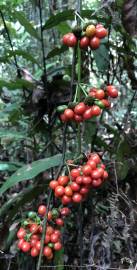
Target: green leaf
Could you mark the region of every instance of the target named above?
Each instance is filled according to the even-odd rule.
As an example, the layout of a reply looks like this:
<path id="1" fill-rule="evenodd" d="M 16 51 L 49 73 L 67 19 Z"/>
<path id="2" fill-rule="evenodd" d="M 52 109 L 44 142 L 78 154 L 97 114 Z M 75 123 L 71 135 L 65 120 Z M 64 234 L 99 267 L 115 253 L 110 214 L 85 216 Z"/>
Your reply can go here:
<path id="1" fill-rule="evenodd" d="M 61 54 L 62 53 L 63 53 L 69 49 L 64 45 L 63 44 L 60 48 L 58 47 L 55 48 L 48 53 L 47 58 L 48 59 L 52 58 L 53 57 Z"/>
<path id="2" fill-rule="evenodd" d="M 0 194 L 4 193 L 7 190 L 15 185 L 19 182 L 26 180 L 32 179 L 36 176 L 42 172 L 47 170 L 53 167 L 59 166 L 62 160 L 62 155 L 60 154 L 47 158 L 38 160 L 39 161 L 35 161 L 30 164 L 24 166 L 18 170 L 9 178 L 6 181 L 2 186 L 0 189 Z M 68 154 L 67 157 L 65 158 L 68 158 Z"/>
<path id="3" fill-rule="evenodd" d="M 128 161 L 124 160 L 122 161 L 120 161 L 116 162 L 116 169 L 117 175 L 119 180 L 124 180 L 125 179 L 127 175 L 129 170 L 129 166 Z"/>
<path id="4" fill-rule="evenodd" d="M 10 130 L 0 130 L 0 138 L 6 138 L 10 140 L 14 140 L 12 139 L 17 140 L 19 139 L 20 140 L 26 138 L 26 134 L 20 132 L 16 132 L 12 130 L 8 129 Z"/>
<path id="5" fill-rule="evenodd" d="M 66 10 L 62 12 L 55 14 L 57 15 L 52 15 L 46 22 L 43 28 L 43 30 L 49 29 L 55 26 L 56 26 L 62 22 L 63 22 L 67 20 L 74 20 L 75 18 L 75 13 L 74 15 L 75 10 L 71 9 L 72 10 Z M 92 10 L 82 10 L 81 13 L 81 17 L 86 18 L 91 18 L 92 12 Z"/>
<path id="6" fill-rule="evenodd" d="M 24 87 L 27 88 L 32 89 L 34 88 L 34 84 L 33 83 L 23 79 L 18 79 L 15 81 L 8 81 L 0 80 L 0 88 L 5 87 L 6 87 L 11 90 L 13 90 L 20 89 Z"/>
<path id="7" fill-rule="evenodd" d="M 24 15 L 24 12 L 20 11 L 13 11 L 12 14 L 14 18 L 18 20 L 21 25 L 24 26 L 25 30 L 32 36 L 40 40 L 40 38 L 37 32 L 33 26 L 27 19 Z"/>
<path id="8" fill-rule="evenodd" d="M 63 257 L 64 253 L 64 249 L 63 248 L 59 251 L 56 251 L 55 254 L 54 258 L 54 262 L 56 266 L 56 270 L 64 270 L 64 262 Z"/>
<path id="9" fill-rule="evenodd" d="M 97 136 L 95 140 L 95 143 L 97 146 L 102 148 L 102 147 L 106 150 L 110 152 L 111 152 L 111 150 L 108 144 L 102 139 L 98 136 Z"/>
<path id="10" fill-rule="evenodd" d="M 71 28 L 66 22 L 62 22 L 58 25 L 57 26 L 57 30 L 63 35 L 69 32 L 71 32 Z"/>
<path id="11" fill-rule="evenodd" d="M 12 162 L 14 163 L 10 162 L 0 162 L 0 171 L 16 171 L 20 166 L 21 168 L 21 163 L 19 166 L 19 163 L 16 163 Z"/>
<path id="12" fill-rule="evenodd" d="M 84 138 L 86 142 L 86 143 L 90 144 L 92 141 L 92 139 L 96 132 L 97 126 L 96 122 L 91 121 L 93 120 L 89 120 L 85 122 L 84 134 Z"/>
<path id="13" fill-rule="evenodd" d="M 43 28 L 43 30 L 49 29 L 59 24 L 64 21 L 69 20 L 73 20 L 74 18 L 74 10 L 66 10 L 50 17 L 45 24 Z"/>
<path id="14" fill-rule="evenodd" d="M 104 71 L 102 72 L 107 73 L 109 65 L 109 57 L 108 50 L 104 44 L 101 44 L 101 45 L 98 50 L 93 51 L 94 58 L 98 69 L 100 71 Z"/>
<path id="15" fill-rule="evenodd" d="M 9 58 L 13 56 L 17 56 L 15 55 L 21 56 L 27 60 L 30 61 L 35 64 L 39 65 L 39 64 L 35 58 L 29 53 L 25 51 L 21 50 L 17 50 L 11 51 L 12 50 L 7 50 L 6 52 L 7 58 Z"/>

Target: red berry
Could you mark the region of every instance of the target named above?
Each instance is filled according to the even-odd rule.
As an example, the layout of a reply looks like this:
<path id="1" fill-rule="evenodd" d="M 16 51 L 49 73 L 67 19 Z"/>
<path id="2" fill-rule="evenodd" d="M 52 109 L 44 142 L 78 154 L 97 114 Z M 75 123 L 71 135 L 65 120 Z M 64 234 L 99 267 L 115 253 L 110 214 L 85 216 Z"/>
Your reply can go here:
<path id="1" fill-rule="evenodd" d="M 104 90 L 100 89 L 96 91 L 95 97 L 100 100 L 101 100 L 105 97 L 105 93 Z"/>
<path id="2" fill-rule="evenodd" d="M 73 47 L 77 44 L 77 40 L 76 36 L 72 33 L 68 36 L 67 44 L 69 47 Z"/>
<path id="3" fill-rule="evenodd" d="M 68 33 L 63 36 L 62 41 L 64 45 L 68 45 L 67 42 L 68 44 L 68 39 L 71 34 L 72 33 Z"/>
<path id="4" fill-rule="evenodd" d="M 17 245 L 20 250 L 22 247 L 22 245 L 24 241 L 23 237 L 21 240 L 20 238 Z"/>
<path id="5" fill-rule="evenodd" d="M 55 221 L 58 226 L 63 226 L 64 224 L 64 223 L 63 219 L 59 218 L 58 217 Z"/>
<path id="6" fill-rule="evenodd" d="M 30 241 L 31 247 L 34 247 L 36 245 L 37 241 L 36 239 L 31 239 Z"/>
<path id="7" fill-rule="evenodd" d="M 93 179 L 97 179 L 101 177 L 102 175 L 102 173 L 97 169 L 96 169 L 92 171 L 92 175 L 91 173 Z M 102 168 L 102 170 L 103 170 L 103 169 Z"/>
<path id="8" fill-rule="evenodd" d="M 17 233 L 17 237 L 20 239 L 24 238 L 26 235 L 26 230 L 23 228 L 21 226 Z"/>
<path id="9" fill-rule="evenodd" d="M 30 232 L 32 233 L 36 233 L 38 231 L 39 227 L 36 223 L 35 223 L 31 225 L 30 228 Z"/>
<path id="10" fill-rule="evenodd" d="M 68 119 L 63 112 L 61 115 L 60 113 L 60 118 L 62 122 L 67 122 L 68 120 Z"/>
<path id="11" fill-rule="evenodd" d="M 73 202 L 80 203 L 82 201 L 82 197 L 81 194 L 77 193 L 74 193 L 73 197 L 72 198 Z"/>
<path id="12" fill-rule="evenodd" d="M 81 115 L 85 112 L 86 108 L 86 106 L 84 102 L 80 102 L 79 104 L 75 106 L 74 111 L 75 114 Z"/>
<path id="13" fill-rule="evenodd" d="M 72 178 L 76 178 L 76 177 L 80 176 L 80 172 L 79 169 L 72 169 L 70 173 L 70 174 Z"/>
<path id="14" fill-rule="evenodd" d="M 99 106 L 95 105 L 93 105 L 91 111 L 92 109 L 92 116 L 99 116 L 101 114 L 101 110 Z"/>
<path id="15" fill-rule="evenodd" d="M 49 185 L 52 190 L 56 190 L 55 189 L 58 185 L 58 181 L 54 180 L 53 180 L 51 181 L 50 181 Z"/>
<path id="16" fill-rule="evenodd" d="M 75 114 L 74 115 L 74 120 L 79 123 L 83 121 L 83 119 L 81 115 Z"/>
<path id="17" fill-rule="evenodd" d="M 111 104 L 110 103 L 107 99 L 103 99 L 101 100 L 104 105 L 106 108 L 110 108 Z"/>
<path id="18" fill-rule="evenodd" d="M 24 241 L 22 244 L 21 248 L 23 252 L 28 252 L 30 250 L 31 246 L 29 242 Z"/>
<path id="19" fill-rule="evenodd" d="M 78 176 L 75 180 L 74 184 L 75 182 L 79 185 L 81 185 L 83 181 L 83 176 Z"/>
<path id="20" fill-rule="evenodd" d="M 106 29 L 105 28 L 100 26 L 101 27 L 96 27 L 96 34 L 95 32 L 96 37 L 100 38 L 101 39 L 107 36 L 108 33 Z"/>
<path id="21" fill-rule="evenodd" d="M 110 85 L 109 85 L 106 87 L 107 93 L 110 97 L 115 98 L 118 96 L 118 90 L 114 87 L 116 86 Z"/>
<path id="22" fill-rule="evenodd" d="M 99 48 L 100 44 L 100 39 L 97 37 L 93 37 L 90 41 L 90 47 L 95 50 Z"/>
<path id="23" fill-rule="evenodd" d="M 98 164 L 101 162 L 99 155 L 95 153 L 94 153 L 90 155 L 90 160 L 94 161 L 97 165 Z"/>
<path id="24" fill-rule="evenodd" d="M 51 235 L 54 231 L 55 230 L 51 227 L 53 226 L 47 226 L 46 230 L 46 234 Z"/>
<path id="25" fill-rule="evenodd" d="M 57 186 L 55 189 L 55 195 L 58 197 L 62 197 L 64 194 L 64 187 L 62 186 Z"/>
<path id="26" fill-rule="evenodd" d="M 60 242 L 56 242 L 54 245 L 54 250 L 58 251 L 62 249 L 62 244 Z"/>
<path id="27" fill-rule="evenodd" d="M 65 189 L 65 195 L 70 197 L 74 194 L 73 193 L 71 186 L 66 186 Z"/>
<path id="28" fill-rule="evenodd" d="M 89 189 L 85 187 L 82 187 L 80 190 L 80 194 L 82 194 L 83 195 L 88 193 L 89 191 Z"/>
<path id="29" fill-rule="evenodd" d="M 83 166 L 82 169 L 83 174 L 86 175 L 86 176 L 91 174 L 92 170 L 90 166 L 90 165 L 87 164 Z"/>
<path id="30" fill-rule="evenodd" d="M 60 212 L 62 216 L 68 216 L 70 213 L 71 212 L 69 208 L 68 207 L 64 207 L 60 209 Z"/>
<path id="31" fill-rule="evenodd" d="M 91 183 L 92 182 L 92 178 L 88 176 L 83 176 L 83 184 L 87 185 Z"/>
<path id="32" fill-rule="evenodd" d="M 31 256 L 34 257 L 38 256 L 39 255 L 39 251 L 36 247 L 32 247 L 34 248 L 31 248 Z"/>
<path id="33" fill-rule="evenodd" d="M 70 199 L 72 198 L 65 195 L 63 195 L 62 200 L 62 204 L 65 205 L 69 204 L 72 200 Z"/>
<path id="34" fill-rule="evenodd" d="M 50 235 L 46 233 L 44 243 L 47 244 L 50 242 Z"/>
<path id="35" fill-rule="evenodd" d="M 86 110 L 83 115 L 83 118 L 86 120 L 91 118 L 92 116 L 92 108 L 91 107 L 87 109 Z"/>
<path id="36" fill-rule="evenodd" d="M 54 235 L 55 233 L 58 237 L 59 239 L 61 236 L 61 232 L 59 230 L 55 229 L 54 231 Z"/>
<path id="37" fill-rule="evenodd" d="M 108 178 L 108 174 L 107 171 L 104 171 L 103 175 L 103 179 L 107 179 Z"/>
<path id="38" fill-rule="evenodd" d="M 68 183 L 69 179 L 69 177 L 67 176 L 60 176 L 58 179 L 58 184 L 62 186 L 64 186 Z"/>
<path id="39" fill-rule="evenodd" d="M 80 48 L 85 49 L 88 47 L 90 40 L 89 38 L 85 36 L 86 37 L 82 37 L 80 41 Z"/>
<path id="40" fill-rule="evenodd" d="M 74 113 L 72 109 L 65 109 L 64 114 L 64 116 L 67 118 L 65 119 L 72 120 L 74 117 Z"/>
<path id="41" fill-rule="evenodd" d="M 90 159 L 89 159 L 87 163 L 91 168 L 92 170 L 96 168 L 96 164 L 95 161 L 94 161 Z"/>
<path id="42" fill-rule="evenodd" d="M 93 179 L 92 184 L 93 187 L 99 187 L 102 183 L 102 182 L 101 178 L 97 178 L 99 179 Z"/>
<path id="43" fill-rule="evenodd" d="M 52 255 L 52 249 L 50 247 L 46 246 L 43 251 L 44 256 L 49 257 Z"/>
<path id="44" fill-rule="evenodd" d="M 31 239 L 34 239 L 39 240 L 39 236 L 37 234 L 33 234 L 31 237 Z"/>
<path id="45" fill-rule="evenodd" d="M 44 205 L 40 205 L 38 209 L 38 214 L 44 216 L 46 213 L 46 206 Z"/>
<path id="46" fill-rule="evenodd" d="M 70 184 L 72 190 L 75 191 L 79 191 L 80 187 L 76 182 L 72 182 L 71 186 Z"/>
<path id="47" fill-rule="evenodd" d="M 58 242 L 59 238 L 58 235 L 53 233 L 52 235 L 51 233 L 50 240 L 53 244 L 54 243 Z"/>

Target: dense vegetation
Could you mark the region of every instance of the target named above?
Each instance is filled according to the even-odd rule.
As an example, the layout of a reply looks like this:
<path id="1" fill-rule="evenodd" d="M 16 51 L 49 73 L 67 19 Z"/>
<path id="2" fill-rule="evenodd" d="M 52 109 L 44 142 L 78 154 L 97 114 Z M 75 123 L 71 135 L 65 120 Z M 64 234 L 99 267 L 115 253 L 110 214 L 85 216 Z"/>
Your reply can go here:
<path id="1" fill-rule="evenodd" d="M 68 269 L 128 269 L 134 269 L 137 261 L 137 232 L 136 228 L 137 216 L 137 190 L 136 186 L 137 162 L 137 137 L 136 133 L 137 125 L 136 93 L 137 85 L 137 49 L 137 5 L 136 0 L 123 0 L 91 1 L 85 0 L 72 1 L 56 0 L 50 1 L 34 0 L 30 1 L 22 0 L 3 0 L 0 4 L 0 47 L 1 53 L 0 60 L 1 64 L 0 69 L 0 149 L 0 196 L 0 270 L 56 269 L 61 270 Z M 49 186 L 50 181 L 65 173 L 69 162 L 79 166 L 88 162 L 89 152 L 97 152 L 105 165 L 109 176 L 107 180 L 98 188 L 91 188 L 86 200 L 77 204 L 71 202 L 69 206 L 71 213 L 64 221 L 65 225 L 61 229 L 63 249 L 56 252 L 51 262 L 40 258 L 33 258 L 19 251 L 17 247 L 17 232 L 22 222 L 31 211 L 36 211 L 40 205 L 46 204 L 49 209 L 60 207 L 60 200 L 56 199 Z M 88 119 L 79 124 L 75 121 L 62 122 L 60 118 L 60 105 L 70 106 L 73 101 L 80 102 L 92 87 L 106 89 L 106 85 L 115 85 L 120 95 L 115 99 L 111 99 L 111 108 L 102 110 L 99 116 Z M 87 24 L 103 24 L 109 34 L 102 40 L 98 50 L 82 49 L 77 45 L 71 48 L 64 45 L 61 40 L 65 34 L 79 27 L 83 27 Z M 47 220 L 44 218 L 45 230 Z"/>

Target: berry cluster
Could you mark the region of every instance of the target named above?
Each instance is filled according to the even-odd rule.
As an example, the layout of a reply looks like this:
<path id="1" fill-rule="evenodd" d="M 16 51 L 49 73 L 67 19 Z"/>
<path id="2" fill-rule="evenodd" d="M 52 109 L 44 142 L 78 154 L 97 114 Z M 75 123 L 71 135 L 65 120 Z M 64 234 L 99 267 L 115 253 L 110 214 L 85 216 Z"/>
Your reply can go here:
<path id="1" fill-rule="evenodd" d="M 82 33 L 82 29 L 75 28 L 73 31 L 73 33 L 68 33 L 63 36 L 62 40 L 63 44 L 69 47 L 73 47 L 77 45 L 78 41 L 79 39 L 80 41 L 80 48 L 82 49 L 86 49 L 89 47 L 94 50 L 98 48 L 99 48 L 100 44 L 101 41 L 99 41 L 107 36 L 107 31 L 102 24 L 97 24 L 96 26 L 92 24 L 85 24 L 87 25 L 83 28 L 83 32 Z"/>
<path id="2" fill-rule="evenodd" d="M 63 205 L 66 205 L 72 202 L 76 203 L 80 203 L 86 196 L 91 188 L 96 188 L 100 186 L 104 181 L 104 180 L 108 178 L 108 174 L 106 170 L 105 171 L 105 166 L 101 161 L 100 156 L 96 153 L 91 153 L 88 157 L 86 163 L 82 166 L 78 166 L 70 170 L 69 175 L 61 176 L 56 180 L 52 180 L 49 185 L 52 190 L 54 190 L 55 197 L 60 198 Z"/>
<path id="3" fill-rule="evenodd" d="M 29 252 L 29 253 L 32 257 L 36 257 L 39 255 L 41 247 L 41 240 L 43 229 L 43 219 L 46 214 L 47 209 L 45 205 L 40 205 L 38 209 L 38 214 L 35 212 L 29 212 L 26 219 L 22 222 L 22 224 L 17 233 L 18 241 L 18 248 L 23 252 Z M 60 228 L 64 225 L 64 221 L 63 219 L 64 217 L 69 215 L 70 213 L 70 209 L 66 207 L 58 209 L 54 208 L 52 210 L 48 211 L 47 218 L 46 234 L 45 235 L 43 254 L 48 260 L 52 259 L 54 251 L 58 251 L 62 248 L 61 237 L 61 233 Z"/>
<path id="4" fill-rule="evenodd" d="M 71 108 L 67 107 L 68 106 L 62 107 L 63 111 L 64 112 L 60 114 L 60 117 L 61 121 L 65 122 L 73 120 L 73 121 L 77 122 L 81 122 L 85 120 L 90 119 L 95 116 L 96 117 L 100 115 L 102 111 L 100 110 L 106 108 L 110 108 L 111 105 L 109 99 L 108 101 L 108 97 L 115 98 L 118 96 L 118 91 L 115 86 L 111 85 L 107 85 L 105 90 L 101 89 L 93 88 L 90 89 L 88 95 L 84 101 L 77 104 L 76 104 L 73 108 L 71 103 Z"/>

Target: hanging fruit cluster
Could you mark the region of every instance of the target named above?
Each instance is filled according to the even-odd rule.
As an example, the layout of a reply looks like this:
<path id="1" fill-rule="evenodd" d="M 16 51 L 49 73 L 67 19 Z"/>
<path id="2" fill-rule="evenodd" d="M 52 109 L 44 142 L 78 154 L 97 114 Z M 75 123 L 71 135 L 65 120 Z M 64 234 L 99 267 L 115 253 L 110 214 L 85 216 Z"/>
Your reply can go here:
<path id="1" fill-rule="evenodd" d="M 54 191 L 55 197 L 61 199 L 62 205 L 66 205 L 72 202 L 76 203 L 80 203 L 86 196 L 89 192 L 91 188 L 96 188 L 100 186 L 108 177 L 108 173 L 105 169 L 105 165 L 102 163 L 100 158 L 98 154 L 96 153 L 91 153 L 88 157 L 88 158 L 87 162 L 83 165 L 81 166 L 77 166 L 69 171 L 69 175 L 61 176 L 56 180 L 52 180 L 49 185 L 52 190 Z"/>
<path id="2" fill-rule="evenodd" d="M 101 41 L 101 39 L 105 38 L 107 35 L 108 34 L 106 29 L 105 28 L 102 24 L 97 24 L 96 26 L 93 24 L 86 24 L 86 27 L 85 25 L 82 32 L 82 29 L 78 27 L 74 28 L 72 33 L 68 33 L 63 36 L 62 40 L 63 44 L 69 47 L 74 47 L 77 45 L 78 41 L 79 39 L 80 41 L 80 48 L 83 49 L 92 48 L 90 49 L 95 50 L 99 48 Z"/>
<path id="3" fill-rule="evenodd" d="M 39 255 L 41 247 L 41 241 L 43 229 L 43 220 L 46 214 L 47 214 L 47 221 L 46 232 L 45 236 L 44 243 L 43 255 L 49 260 L 53 258 L 53 255 L 54 251 L 58 251 L 62 248 L 61 237 L 61 232 L 60 228 L 64 225 L 64 217 L 68 216 L 70 213 L 70 209 L 66 207 L 58 209 L 54 208 L 46 213 L 48 208 L 44 205 L 40 205 L 38 209 L 38 214 L 35 212 L 29 212 L 26 219 L 22 222 L 22 224 L 17 233 L 18 243 L 17 245 L 19 249 L 23 252 L 28 253 L 33 257 L 37 257 Z"/>
<path id="4" fill-rule="evenodd" d="M 63 111 L 60 115 L 60 119 L 64 122 L 70 121 L 72 120 L 76 122 L 81 122 L 85 120 L 90 119 L 93 117 L 96 117 L 100 115 L 102 111 L 101 109 L 108 108 L 110 108 L 111 104 L 109 100 L 108 99 L 109 97 L 114 98 L 116 98 L 118 95 L 118 91 L 115 86 L 111 85 L 107 85 L 105 90 L 101 89 L 93 88 L 90 89 L 88 95 L 85 99 L 85 100 L 77 104 L 74 103 L 74 107 L 71 102 L 70 107 L 64 106 L 59 106 L 57 109 L 58 112 Z"/>

